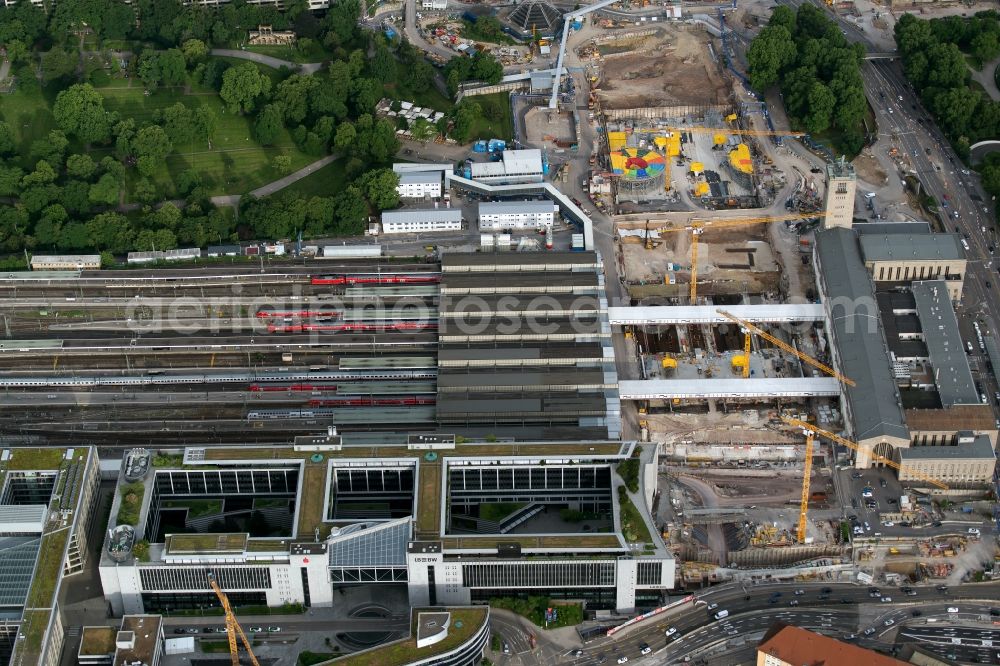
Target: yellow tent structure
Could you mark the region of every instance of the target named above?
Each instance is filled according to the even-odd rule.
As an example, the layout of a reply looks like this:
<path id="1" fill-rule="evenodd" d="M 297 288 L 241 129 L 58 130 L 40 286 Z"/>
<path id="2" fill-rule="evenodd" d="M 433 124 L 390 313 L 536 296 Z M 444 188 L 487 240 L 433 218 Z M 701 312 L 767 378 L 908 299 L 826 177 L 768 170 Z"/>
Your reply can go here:
<path id="1" fill-rule="evenodd" d="M 707 182 L 699 182 L 695 184 L 694 192 L 695 196 L 703 196 L 709 193 L 710 188 Z"/>
<path id="2" fill-rule="evenodd" d="M 729 161 L 731 166 L 737 171 L 746 174 L 753 174 L 753 162 L 746 144 L 740 143 L 735 149 L 729 153 Z"/>
<path id="3" fill-rule="evenodd" d="M 704 171 L 704 167 L 703 163 L 699 162 L 693 162 L 691 165 L 691 171 L 695 176 L 702 174 Z"/>
<path id="4" fill-rule="evenodd" d="M 618 150 L 626 146 L 627 136 L 625 132 L 608 132 L 608 137 L 609 149 L 612 151 Z"/>
<path id="5" fill-rule="evenodd" d="M 713 135 L 713 144 L 717 146 L 725 145 L 726 141 L 726 135 L 722 133 L 717 133 Z"/>

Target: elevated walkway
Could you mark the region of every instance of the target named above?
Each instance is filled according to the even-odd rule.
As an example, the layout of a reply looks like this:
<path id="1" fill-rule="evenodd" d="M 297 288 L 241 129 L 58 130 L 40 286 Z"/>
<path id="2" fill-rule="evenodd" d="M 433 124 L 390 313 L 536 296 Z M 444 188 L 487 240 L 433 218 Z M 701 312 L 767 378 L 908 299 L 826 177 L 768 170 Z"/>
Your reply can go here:
<path id="1" fill-rule="evenodd" d="M 824 317 L 823 307 L 819 304 L 759 304 L 761 305 L 705 306 L 664 306 L 632 307 L 608 307 L 609 323 L 617 325 L 658 324 L 722 324 L 731 322 L 717 312 L 722 309 L 750 323 L 772 323 L 815 322 L 822 321 Z"/>
<path id="2" fill-rule="evenodd" d="M 546 196 L 559 205 L 561 211 L 564 217 L 580 225 L 584 236 L 584 246 L 586 250 L 594 250 L 593 224 L 590 218 L 569 198 L 548 182 L 495 185 L 484 183 L 457 175 L 446 173 L 446 184 L 457 186 L 465 190 L 491 196 Z"/>
<path id="3" fill-rule="evenodd" d="M 724 378 L 628 380 L 619 381 L 619 391 L 621 400 L 734 398 L 741 399 L 759 399 L 809 397 L 831 397 L 840 395 L 840 385 L 837 379 L 831 377 L 805 378 Z"/>

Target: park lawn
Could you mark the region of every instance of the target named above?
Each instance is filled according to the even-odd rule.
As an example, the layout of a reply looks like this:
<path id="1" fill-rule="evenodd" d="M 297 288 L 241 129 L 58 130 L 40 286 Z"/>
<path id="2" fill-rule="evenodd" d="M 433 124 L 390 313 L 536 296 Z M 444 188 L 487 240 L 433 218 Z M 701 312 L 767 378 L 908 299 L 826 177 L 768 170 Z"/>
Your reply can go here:
<path id="1" fill-rule="evenodd" d="M 204 106 L 213 110 L 218 118 L 218 128 L 210 150 L 206 143 L 198 142 L 174 147 L 174 151 L 167 157 L 164 170 L 154 176 L 158 189 L 169 197 L 176 189 L 176 179 L 184 170 L 193 169 L 199 172 L 210 194 L 243 194 L 282 176 L 269 166 L 275 156 L 284 154 L 291 157 L 293 170 L 303 167 L 316 159 L 299 151 L 285 129 L 274 146 L 264 147 L 257 145 L 252 136 L 250 119 L 246 116 L 235 115 L 227 111 L 225 106 L 215 93 L 182 94 L 180 89 L 160 90 L 146 97 L 140 86 L 128 87 L 107 87 L 100 90 L 105 99 L 106 109 L 119 111 L 124 117 L 134 117 L 137 123 L 152 122 L 154 113 L 180 101 L 192 110 Z"/>
<path id="2" fill-rule="evenodd" d="M 488 95 L 468 97 L 469 102 L 475 102 L 487 99 L 496 99 L 500 101 L 500 105 L 503 110 L 503 117 L 497 121 L 492 121 L 484 117 L 479 117 L 472 125 L 469 140 L 498 138 L 510 142 L 513 138 L 513 121 L 510 108 L 509 93 L 503 92 Z"/>
<path id="3" fill-rule="evenodd" d="M 341 157 L 287 187 L 282 191 L 296 194 L 306 198 L 314 196 L 329 197 L 338 193 L 346 187 L 348 180 L 344 167 L 349 158 Z"/>
<path id="4" fill-rule="evenodd" d="M 419 93 L 414 93 L 406 83 L 408 79 L 406 67 L 402 62 L 396 61 L 397 74 L 395 83 L 387 83 L 383 86 L 387 97 L 395 100 L 412 102 L 418 106 L 431 108 L 437 111 L 448 112 L 455 106 L 452 99 L 444 95 L 433 85 L 426 91 Z"/>
<path id="5" fill-rule="evenodd" d="M 50 107 L 54 101 L 54 94 L 50 100 L 46 92 L 33 83 L 23 87 L 20 84 L 14 92 L 0 97 L 0 116 L 8 123 L 15 134 L 18 145 L 18 153 L 25 160 L 32 142 L 47 135 L 49 131 L 57 127 Z"/>

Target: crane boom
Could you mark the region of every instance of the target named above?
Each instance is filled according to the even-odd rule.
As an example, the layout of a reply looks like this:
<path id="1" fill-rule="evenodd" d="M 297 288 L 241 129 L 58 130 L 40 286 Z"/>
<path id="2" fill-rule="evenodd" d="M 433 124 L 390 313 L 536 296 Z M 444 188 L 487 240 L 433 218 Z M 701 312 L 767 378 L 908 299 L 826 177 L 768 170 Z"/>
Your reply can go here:
<path id="1" fill-rule="evenodd" d="M 745 329 L 744 336 L 744 357 L 743 378 L 749 378 L 750 372 L 750 358 L 751 344 L 750 331 Z"/>
<path id="2" fill-rule="evenodd" d="M 237 640 L 237 633 L 244 646 L 253 666 L 261 666 L 252 650 L 250 642 L 236 618 L 227 596 L 218 584 L 214 574 L 208 573 L 208 579 L 209 585 L 219 599 L 224 611 L 231 661 L 232 666 L 239 666 L 239 658 Z"/>
<path id="3" fill-rule="evenodd" d="M 822 217 L 826 215 L 825 211 L 819 211 L 814 213 L 801 213 L 773 216 L 765 216 L 730 218 L 704 219 L 692 219 L 683 226 L 673 227 L 675 226 L 657 228 L 653 230 L 658 233 L 702 229 L 728 228 L 781 221 L 787 221 L 807 219 Z"/>
<path id="4" fill-rule="evenodd" d="M 872 458 L 897 470 L 901 470 L 901 466 L 893 460 L 884 457 L 865 447 L 861 447 L 857 443 L 798 419 L 782 415 L 782 420 L 789 425 L 800 427 L 844 446 L 856 452 L 868 453 Z M 914 470 L 907 470 L 910 474 L 924 481 L 944 490 L 948 489 L 947 485 L 934 478 Z"/>
<path id="5" fill-rule="evenodd" d="M 741 319 L 730 313 L 720 309 L 717 312 L 728 319 L 742 326 L 753 333 L 767 340 L 776 346 L 829 375 L 850 386 L 856 386 L 855 382 L 823 363 L 797 350 L 786 343 L 762 330 L 749 322 Z"/>
<path id="6" fill-rule="evenodd" d="M 727 128 L 686 127 L 670 127 L 665 130 L 671 132 L 712 133 L 723 133 L 736 135 L 757 136 L 782 136 L 799 137 L 806 135 L 802 132 L 785 131 L 777 130 L 773 131 L 769 130 L 746 130 Z"/>
<path id="7" fill-rule="evenodd" d="M 689 294 L 690 304 L 695 306 L 697 297 L 697 279 L 698 257 L 698 238 L 701 233 L 697 230 L 693 230 L 691 240 L 692 245 L 691 254 L 691 272 Z"/>
<path id="8" fill-rule="evenodd" d="M 811 481 L 811 473 L 814 435 L 812 431 L 806 430 L 806 442 L 804 468 L 804 472 L 801 491 L 800 512 L 797 530 L 797 539 L 799 543 L 805 543 L 807 527 L 807 518 Z"/>

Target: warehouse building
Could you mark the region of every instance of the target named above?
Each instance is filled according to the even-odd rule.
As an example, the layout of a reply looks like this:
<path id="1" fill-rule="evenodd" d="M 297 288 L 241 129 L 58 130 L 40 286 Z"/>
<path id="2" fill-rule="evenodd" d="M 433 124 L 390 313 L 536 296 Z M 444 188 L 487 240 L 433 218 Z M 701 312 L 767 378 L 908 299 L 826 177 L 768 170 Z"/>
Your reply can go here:
<path id="1" fill-rule="evenodd" d="M 402 198 L 424 198 L 428 197 L 435 198 L 442 197 L 442 175 L 440 171 L 430 170 L 432 171 L 405 172 L 399 174 L 399 183 L 396 188 L 398 195 Z"/>
<path id="2" fill-rule="evenodd" d="M 388 234 L 454 231 L 461 231 L 463 220 L 461 209 L 441 208 L 413 210 L 384 211 L 381 218 L 382 234 Z"/>
<path id="3" fill-rule="evenodd" d="M 865 267 L 872 276 L 878 290 L 908 285 L 916 281 L 929 280 L 943 280 L 946 284 L 950 299 L 956 302 L 960 300 L 967 263 L 957 234 L 931 233 L 928 228 L 925 233 L 873 233 L 876 229 L 868 229 L 858 237 Z M 895 224 L 863 225 L 891 230 Z"/>
<path id="4" fill-rule="evenodd" d="M 33 255 L 30 262 L 30 266 L 32 270 L 40 271 L 51 270 L 75 270 L 98 269 L 101 267 L 101 260 L 100 255 Z"/>
<path id="5" fill-rule="evenodd" d="M 660 539 L 643 500 L 627 508 L 646 523 L 651 542 L 637 550 L 622 533 L 623 497 L 615 466 L 632 455 L 635 444 L 609 441 L 465 444 L 452 435 L 401 435 L 383 445 L 350 447 L 334 433 L 324 437 L 301 437 L 289 448 L 187 448 L 182 459 L 144 468 L 119 482 L 99 571 L 105 595 L 116 614 L 184 610 L 215 604 L 206 574 L 213 571 L 234 606 L 298 604 L 331 607 L 341 588 L 358 584 L 393 585 L 406 590 L 411 606 L 463 606 L 484 603 L 491 597 L 540 595 L 586 601 L 588 608 L 625 611 L 659 605 L 675 578 L 674 560 Z M 250 513 L 249 532 L 211 532 L 211 527 Z M 142 558 L 112 537 L 121 530 L 134 531 L 134 543 L 150 542 Z M 120 511 L 125 485 L 146 499 L 134 513 Z M 181 520 L 165 511 L 194 502 L 198 507 Z M 585 519 L 563 518 L 566 510 Z"/>
<path id="6" fill-rule="evenodd" d="M 489 232 L 500 232 L 504 231 L 538 229 L 545 227 L 551 227 L 554 222 L 558 206 L 549 200 L 531 200 L 523 201 L 483 202 L 479 204 L 478 218 L 480 231 Z"/>
<path id="7" fill-rule="evenodd" d="M 466 176 L 480 182 L 491 184 L 541 183 L 545 172 L 545 166 L 540 149 L 526 149 L 522 150 L 506 150 L 502 152 L 502 160 L 495 162 L 469 162 L 466 171 Z"/>
<path id="8" fill-rule="evenodd" d="M 976 435 L 970 432 L 960 433 L 955 445 L 914 447 L 899 451 L 898 462 L 900 466 L 899 479 L 905 482 L 918 482 L 927 478 L 936 479 L 955 489 L 979 488 L 989 484 L 993 479 L 996 463 L 996 455 L 990 438 L 985 435 Z"/>

